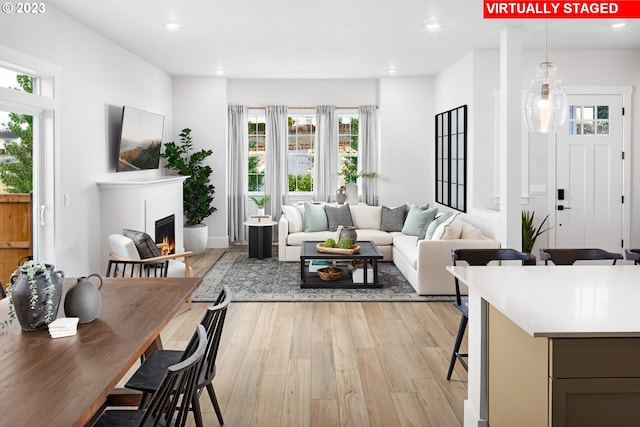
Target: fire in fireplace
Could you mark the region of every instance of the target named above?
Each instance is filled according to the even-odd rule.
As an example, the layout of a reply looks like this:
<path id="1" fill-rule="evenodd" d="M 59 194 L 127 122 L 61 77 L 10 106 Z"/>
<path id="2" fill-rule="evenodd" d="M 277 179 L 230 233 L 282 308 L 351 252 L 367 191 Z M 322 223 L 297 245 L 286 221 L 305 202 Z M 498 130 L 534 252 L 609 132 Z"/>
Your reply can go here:
<path id="1" fill-rule="evenodd" d="M 175 254 L 175 215 L 171 215 L 155 221 L 155 242 L 159 245 L 161 253 L 164 255 Z"/>

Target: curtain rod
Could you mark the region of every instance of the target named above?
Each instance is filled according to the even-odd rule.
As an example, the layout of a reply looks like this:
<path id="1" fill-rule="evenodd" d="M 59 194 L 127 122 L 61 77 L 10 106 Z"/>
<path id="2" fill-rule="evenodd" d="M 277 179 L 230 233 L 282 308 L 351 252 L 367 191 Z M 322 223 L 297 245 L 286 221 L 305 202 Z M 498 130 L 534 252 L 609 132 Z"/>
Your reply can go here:
<path id="1" fill-rule="evenodd" d="M 315 107 L 305 106 L 299 107 L 301 106 L 293 106 L 289 107 L 290 106 L 286 107 L 291 110 L 314 110 L 317 108 Z M 341 107 L 334 107 L 337 109 L 349 109 L 356 110 L 360 107 L 347 107 L 343 106 Z M 248 109 L 265 109 L 265 107 L 263 106 L 249 106 Z"/>

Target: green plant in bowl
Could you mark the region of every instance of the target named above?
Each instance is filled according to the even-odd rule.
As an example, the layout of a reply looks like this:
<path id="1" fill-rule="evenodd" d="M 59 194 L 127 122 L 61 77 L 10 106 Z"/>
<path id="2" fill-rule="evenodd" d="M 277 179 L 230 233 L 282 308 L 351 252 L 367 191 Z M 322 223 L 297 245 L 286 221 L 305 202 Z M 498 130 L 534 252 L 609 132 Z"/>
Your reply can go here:
<path id="1" fill-rule="evenodd" d="M 331 238 L 327 238 L 324 243 L 324 246 L 328 248 L 333 248 L 335 245 L 335 240 Z"/>
<path id="2" fill-rule="evenodd" d="M 338 243 L 339 248 L 344 249 L 352 249 L 353 245 L 353 242 L 351 238 L 347 237 L 344 237 L 340 239 Z"/>

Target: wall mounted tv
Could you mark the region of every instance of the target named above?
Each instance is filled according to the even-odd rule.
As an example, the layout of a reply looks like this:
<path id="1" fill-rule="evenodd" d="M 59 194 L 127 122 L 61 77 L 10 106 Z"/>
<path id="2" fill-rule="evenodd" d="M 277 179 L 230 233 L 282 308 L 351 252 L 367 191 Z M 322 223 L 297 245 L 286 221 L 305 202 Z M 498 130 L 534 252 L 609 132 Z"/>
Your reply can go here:
<path id="1" fill-rule="evenodd" d="M 116 170 L 117 172 L 128 171 L 136 171 L 150 169 L 157 169 L 159 165 L 164 123 L 164 116 L 162 115 L 141 110 L 124 105 L 122 112 L 122 121 Z"/>

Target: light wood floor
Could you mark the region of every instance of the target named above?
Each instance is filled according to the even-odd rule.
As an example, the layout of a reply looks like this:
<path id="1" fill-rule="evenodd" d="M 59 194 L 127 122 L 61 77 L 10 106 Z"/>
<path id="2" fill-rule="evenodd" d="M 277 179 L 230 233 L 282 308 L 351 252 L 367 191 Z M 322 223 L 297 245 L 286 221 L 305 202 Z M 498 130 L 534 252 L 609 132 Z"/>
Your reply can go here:
<path id="1" fill-rule="evenodd" d="M 445 379 L 448 362 L 459 320 L 459 314 L 450 303 L 232 303 L 229 308 L 217 363 L 217 374 L 214 385 L 227 426 L 384 426 L 462 426 L 463 400 L 467 394 L 466 373 L 457 363 L 451 382 Z M 181 313 L 170 323 L 161 335 L 166 348 L 184 348 L 208 304 L 194 303 L 192 310 Z M 224 251 L 212 249 L 196 257 L 193 264 L 197 275 L 203 274 Z M 206 426 L 218 426 L 215 414 L 206 393 L 201 400 Z"/>

